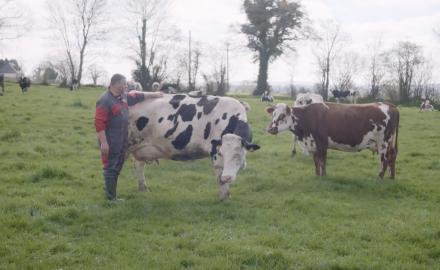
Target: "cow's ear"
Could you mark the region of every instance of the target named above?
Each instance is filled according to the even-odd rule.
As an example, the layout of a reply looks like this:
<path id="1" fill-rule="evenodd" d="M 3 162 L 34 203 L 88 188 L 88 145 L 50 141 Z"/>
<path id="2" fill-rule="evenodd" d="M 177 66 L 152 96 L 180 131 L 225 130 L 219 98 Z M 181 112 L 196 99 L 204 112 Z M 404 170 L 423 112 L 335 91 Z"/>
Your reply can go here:
<path id="1" fill-rule="evenodd" d="M 245 148 L 248 151 L 253 152 L 261 148 L 259 145 L 250 143 L 247 141 L 243 139 L 242 140 L 242 144 Z"/>
<path id="2" fill-rule="evenodd" d="M 272 114 L 274 112 L 275 108 L 274 106 L 270 106 L 272 107 L 268 107 L 267 106 L 266 111 L 268 114 Z"/>

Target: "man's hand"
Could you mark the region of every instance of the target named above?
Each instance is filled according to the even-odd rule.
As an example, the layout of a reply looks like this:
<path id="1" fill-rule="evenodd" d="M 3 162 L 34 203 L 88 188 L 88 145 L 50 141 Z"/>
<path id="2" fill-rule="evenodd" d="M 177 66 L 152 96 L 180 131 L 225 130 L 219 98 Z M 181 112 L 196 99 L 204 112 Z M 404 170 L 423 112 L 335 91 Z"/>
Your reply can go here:
<path id="1" fill-rule="evenodd" d="M 156 92 L 152 92 L 148 93 L 148 96 L 146 97 L 151 98 L 159 98 L 163 97 L 163 92 L 159 92 L 160 91 Z"/>
<path id="2" fill-rule="evenodd" d="M 108 156 L 109 152 L 109 146 L 107 142 L 103 142 L 105 143 L 101 143 L 100 150 L 101 150 L 101 154 L 104 156 Z"/>

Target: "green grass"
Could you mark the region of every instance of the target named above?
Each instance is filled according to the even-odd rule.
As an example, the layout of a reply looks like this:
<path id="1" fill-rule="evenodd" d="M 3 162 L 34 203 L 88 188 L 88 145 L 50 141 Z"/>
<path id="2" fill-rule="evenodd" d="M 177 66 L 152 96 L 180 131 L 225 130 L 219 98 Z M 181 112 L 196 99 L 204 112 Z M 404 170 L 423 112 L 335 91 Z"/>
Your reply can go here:
<path id="1" fill-rule="evenodd" d="M 249 116 L 255 139 L 262 147 L 258 152 L 248 154 L 248 168 L 239 174 L 237 182 L 231 187 L 232 199 L 222 204 L 217 199 L 217 189 L 209 159 L 185 163 L 163 160 L 159 166 L 147 166 L 146 174 L 152 193 L 139 193 L 132 166 L 128 160 L 120 178 L 118 193 L 127 200 L 122 203 L 109 203 L 104 200 L 99 154 L 93 125 L 94 105 L 102 90 L 82 89 L 76 92 L 45 86 L 32 86 L 28 93 L 22 95 L 16 85 L 7 85 L 6 95 L 0 98 L 0 269 L 440 269 L 440 263 L 440 113 L 418 113 L 417 108 L 401 108 L 401 123 L 396 180 L 377 181 L 378 158 L 369 152 L 349 153 L 330 151 L 326 178 L 315 177 L 312 158 L 300 154 L 292 159 L 290 152 L 292 138 L 290 134 L 270 135 L 263 131 L 270 121 L 258 99 L 244 98 L 252 107 Z"/>

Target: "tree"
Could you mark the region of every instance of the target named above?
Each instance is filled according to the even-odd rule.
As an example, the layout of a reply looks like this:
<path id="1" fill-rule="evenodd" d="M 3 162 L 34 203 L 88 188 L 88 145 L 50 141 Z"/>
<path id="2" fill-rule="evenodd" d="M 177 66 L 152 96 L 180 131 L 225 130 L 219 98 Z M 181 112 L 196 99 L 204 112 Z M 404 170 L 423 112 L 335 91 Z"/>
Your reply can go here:
<path id="1" fill-rule="evenodd" d="M 90 78 L 92 79 L 93 85 L 95 87 L 97 86 L 99 78 L 100 78 L 105 75 L 105 72 L 103 68 L 95 64 L 94 64 L 90 66 L 89 66 L 88 70 Z"/>
<path id="2" fill-rule="evenodd" d="M 303 25 L 306 18 L 299 2 L 284 0 L 244 0 L 243 5 L 247 18 L 248 22 L 241 25 L 241 32 L 247 36 L 248 42 L 247 47 L 255 52 L 254 60 L 259 62 L 259 68 L 257 86 L 253 93 L 255 95 L 260 95 L 265 91 L 269 89 L 268 81 L 268 73 L 269 63 L 284 53 L 286 49 L 293 49 L 292 41 L 298 40 L 304 34 Z"/>
<path id="3" fill-rule="evenodd" d="M 98 40 L 102 40 L 106 32 L 105 23 L 105 16 L 107 0 L 64 0 L 62 5 L 54 1 L 48 1 L 48 4 L 51 16 L 50 21 L 57 37 L 63 42 L 65 54 L 69 63 L 70 79 L 76 78 L 79 84 L 81 83 L 84 64 L 88 49 L 92 45 Z"/>
<path id="4" fill-rule="evenodd" d="M 0 40 L 14 39 L 18 38 L 27 30 L 29 26 L 29 22 L 25 13 L 25 8 L 18 5 L 17 1 L 11 0 L 0 0 Z"/>
<path id="5" fill-rule="evenodd" d="M 341 91 L 345 91 L 353 89 L 355 87 L 354 80 L 355 75 L 357 74 L 361 65 L 361 61 L 359 55 L 353 52 L 345 53 L 339 58 L 335 61 L 334 84 L 333 83 L 334 88 Z"/>
<path id="6" fill-rule="evenodd" d="M 328 100 L 328 93 L 333 62 L 337 55 L 340 51 L 344 44 L 345 40 L 338 23 L 331 21 L 325 21 L 327 22 L 322 22 L 320 27 L 313 51 L 314 56 L 315 55 L 319 69 L 319 73 L 321 78 L 319 93 L 323 96 L 324 100 Z"/>
<path id="7" fill-rule="evenodd" d="M 381 40 L 377 40 L 376 42 L 368 46 L 370 52 L 368 62 L 369 60 L 368 67 L 367 79 L 370 85 L 370 89 L 369 94 L 370 98 L 375 99 L 379 98 L 380 92 L 380 88 L 383 80 L 385 76 L 384 57 L 384 53 L 381 49 L 382 44 Z"/>
<path id="8" fill-rule="evenodd" d="M 387 52 L 385 56 L 386 65 L 390 74 L 394 79 L 397 83 L 400 101 L 402 102 L 406 102 L 410 100 L 412 93 L 412 88 L 415 70 L 418 66 L 424 62 L 424 58 L 422 54 L 422 50 L 420 46 L 414 43 L 407 41 L 403 42 L 399 42 L 396 47 Z"/>
<path id="9" fill-rule="evenodd" d="M 129 33 L 132 36 L 128 39 L 134 41 L 133 48 L 135 52 L 133 57 L 136 67 L 132 74 L 134 79 L 142 84 L 143 89 L 151 89 L 151 84 L 155 81 L 163 81 L 166 77 L 166 72 L 168 61 L 169 50 L 171 50 L 170 44 L 178 38 L 178 32 L 174 27 L 167 24 L 166 20 L 169 7 L 171 0 L 127 0 L 127 7 L 128 21 L 134 31 Z M 131 39 L 134 35 L 135 39 Z"/>

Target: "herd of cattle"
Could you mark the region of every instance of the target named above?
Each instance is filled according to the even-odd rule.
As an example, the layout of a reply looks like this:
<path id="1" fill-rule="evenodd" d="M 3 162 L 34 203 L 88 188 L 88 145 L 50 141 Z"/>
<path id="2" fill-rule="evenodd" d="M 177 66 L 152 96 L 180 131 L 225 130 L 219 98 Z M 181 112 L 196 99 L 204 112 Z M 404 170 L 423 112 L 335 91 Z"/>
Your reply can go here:
<path id="1" fill-rule="evenodd" d="M 146 163 L 156 162 L 160 159 L 169 159 L 183 161 L 211 157 L 212 163 L 219 187 L 219 197 L 222 201 L 229 197 L 229 185 L 235 181 L 238 171 L 246 166 L 246 152 L 259 150 L 260 146 L 252 143 L 252 133 L 247 118 L 247 113 L 250 108 L 248 104 L 229 97 L 206 96 L 193 96 L 181 94 L 165 94 L 163 98 L 146 100 L 131 107 L 129 118 L 129 153 L 133 154 L 140 191 L 148 190 L 144 175 L 144 168 Z M 316 175 L 323 177 L 326 173 L 327 149 L 353 152 L 368 149 L 379 155 L 379 177 L 382 179 L 389 166 L 391 179 L 395 177 L 395 163 L 398 151 L 399 112 L 394 105 L 384 102 L 357 105 L 325 102 L 319 94 L 299 94 L 292 107 L 282 103 L 267 107 L 267 112 L 273 117 L 267 131 L 271 134 L 289 130 L 305 153 L 313 156 Z"/>

